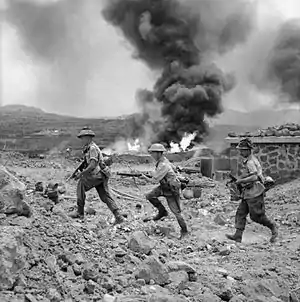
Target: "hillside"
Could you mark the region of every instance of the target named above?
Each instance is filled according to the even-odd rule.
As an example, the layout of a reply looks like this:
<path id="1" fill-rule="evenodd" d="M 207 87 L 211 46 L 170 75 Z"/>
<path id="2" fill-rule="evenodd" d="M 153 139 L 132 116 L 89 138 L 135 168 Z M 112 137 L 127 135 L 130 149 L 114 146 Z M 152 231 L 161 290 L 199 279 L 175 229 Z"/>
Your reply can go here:
<path id="1" fill-rule="evenodd" d="M 79 142 L 76 135 L 83 126 L 89 126 L 93 128 L 97 135 L 96 142 L 100 145 L 107 146 L 116 141 L 118 138 L 127 137 L 130 132 L 132 116 L 113 118 L 85 119 L 48 113 L 36 108 L 17 105 L 6 106 L 0 107 L 0 149 L 2 149 L 6 143 L 6 149 L 26 149 L 49 150 L 55 147 L 62 148 L 66 146 L 79 147 Z M 280 111 L 270 110 L 255 111 L 246 113 L 232 110 L 227 110 L 215 120 L 210 132 L 208 140 L 212 145 L 222 146 L 224 137 L 230 132 L 238 132 L 251 131 L 261 127 L 265 127 L 286 122 L 300 122 L 300 116 L 299 111 L 293 110 L 284 110 Z"/>

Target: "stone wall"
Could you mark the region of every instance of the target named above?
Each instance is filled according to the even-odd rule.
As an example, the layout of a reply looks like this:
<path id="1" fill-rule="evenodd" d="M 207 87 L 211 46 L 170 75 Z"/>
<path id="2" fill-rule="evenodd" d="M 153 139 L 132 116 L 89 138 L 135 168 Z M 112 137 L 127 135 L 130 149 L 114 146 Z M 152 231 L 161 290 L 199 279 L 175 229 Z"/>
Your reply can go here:
<path id="1" fill-rule="evenodd" d="M 268 142 L 256 142 L 255 145 L 254 153 L 260 161 L 263 169 L 264 174 L 273 177 L 278 182 L 283 182 L 300 176 L 300 145 L 297 141 L 293 142 L 282 142 L 278 141 Z M 234 175 L 240 175 L 241 167 L 241 159 L 238 150 L 236 149 L 237 143 L 231 142 L 230 159 L 230 168 Z"/>

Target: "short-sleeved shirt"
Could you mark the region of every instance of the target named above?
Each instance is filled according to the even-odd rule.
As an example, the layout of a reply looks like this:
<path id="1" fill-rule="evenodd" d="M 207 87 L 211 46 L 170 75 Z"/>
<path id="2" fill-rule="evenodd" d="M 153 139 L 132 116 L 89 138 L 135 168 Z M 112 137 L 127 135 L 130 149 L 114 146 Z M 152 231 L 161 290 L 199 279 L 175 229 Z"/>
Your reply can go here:
<path id="1" fill-rule="evenodd" d="M 98 177 L 96 178 L 101 178 L 102 176 L 102 174 L 100 172 L 101 170 L 99 165 L 100 161 L 103 161 L 103 156 L 101 151 L 99 147 L 93 142 L 91 142 L 87 147 L 87 151 L 85 155 L 85 158 L 88 165 L 89 165 L 92 159 L 96 161 L 97 164 L 95 169 L 90 172 L 91 176 Z"/>
<path id="2" fill-rule="evenodd" d="M 177 177 L 175 167 L 166 157 L 162 156 L 156 165 L 156 169 L 152 174 L 153 179 L 161 183 L 161 185 L 165 185 L 168 184 L 175 187 L 180 186 L 180 183 Z"/>
<path id="3" fill-rule="evenodd" d="M 243 161 L 243 167 L 242 176 L 256 175 L 258 178 L 258 180 L 254 182 L 247 184 L 246 185 L 243 191 L 243 198 L 245 199 L 249 199 L 254 198 L 259 196 L 264 193 L 265 188 L 263 184 L 263 179 L 264 179 L 262 171 L 262 168 L 258 160 L 255 156 L 251 154 L 248 158 Z"/>

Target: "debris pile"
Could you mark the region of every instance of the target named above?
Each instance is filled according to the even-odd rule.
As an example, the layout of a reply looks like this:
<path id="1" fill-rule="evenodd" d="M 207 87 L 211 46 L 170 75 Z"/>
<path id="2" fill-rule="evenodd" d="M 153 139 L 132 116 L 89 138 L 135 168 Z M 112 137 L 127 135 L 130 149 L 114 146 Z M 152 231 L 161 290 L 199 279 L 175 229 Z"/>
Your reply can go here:
<path id="1" fill-rule="evenodd" d="M 291 123 L 286 123 L 288 124 L 278 126 L 270 127 L 269 127 L 265 129 L 259 130 L 256 132 L 247 132 L 240 134 L 239 134 L 232 132 L 228 134 L 228 137 L 285 137 L 287 136 L 300 137 L 300 126 L 299 124 Z"/>
<path id="2" fill-rule="evenodd" d="M 191 234 L 182 241 L 178 239 L 178 232 L 175 218 L 171 215 L 160 221 L 143 223 L 142 218 L 156 210 L 144 200 L 144 194 L 154 186 L 139 181 L 136 186 L 114 175 L 111 180 L 112 186 L 125 193 L 137 196 L 141 201 L 126 199 L 121 196 L 116 199 L 127 218 L 127 222 L 117 226 L 112 226 L 113 216 L 105 205 L 98 200 L 97 193 L 93 190 L 87 193 L 86 216 L 83 222 L 71 219 L 67 215 L 76 205 L 75 200 L 66 198 L 55 201 L 43 197 L 41 189 L 49 188 L 60 193 L 60 185 L 55 187 L 56 182 L 50 183 L 38 169 L 21 169 L 24 179 L 28 179 L 27 194 L 31 188 L 26 200 L 32 212 L 30 217 L 19 216 L 15 213 L 0 213 L 0 268 L 3 273 L 0 277 L 0 301 L 63 302 L 95 301 L 108 302 L 160 302 L 243 301 L 290 301 L 294 302 L 300 300 L 299 283 L 300 269 L 298 264 L 300 253 L 298 225 L 300 181 L 273 188 L 267 193 L 266 206 L 271 214 L 280 226 L 281 238 L 272 248 L 268 242 L 270 234 L 255 223 L 248 221 L 244 239 L 241 244 L 229 242 L 224 235 L 234 223 L 234 216 L 237 204 L 231 202 L 229 192 L 223 184 L 192 175 L 192 182 L 203 190 L 200 198 L 182 199 L 182 208 Z M 9 178 L 1 177 L 0 194 L 6 188 L 12 187 L 16 177 L 2 169 Z M 75 195 L 76 183 L 72 182 L 68 191 Z M 16 175 L 20 174 L 19 166 L 15 166 Z M 26 187 L 19 181 L 21 188 Z"/>

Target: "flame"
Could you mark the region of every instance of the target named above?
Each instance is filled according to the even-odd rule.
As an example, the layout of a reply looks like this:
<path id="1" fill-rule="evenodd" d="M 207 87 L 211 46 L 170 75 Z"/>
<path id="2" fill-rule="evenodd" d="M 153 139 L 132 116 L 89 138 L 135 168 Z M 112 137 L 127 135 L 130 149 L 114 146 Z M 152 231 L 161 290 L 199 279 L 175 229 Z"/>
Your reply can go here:
<path id="1" fill-rule="evenodd" d="M 129 151 L 140 151 L 142 146 L 141 145 L 140 141 L 138 138 L 136 139 L 132 142 L 127 141 L 128 152 Z"/>
<path id="2" fill-rule="evenodd" d="M 173 153 L 184 151 L 186 151 L 188 147 L 189 147 L 191 143 L 195 138 L 197 134 L 197 131 L 196 131 L 192 133 L 185 133 L 181 140 L 179 144 L 177 143 L 172 142 L 170 143 L 171 149 L 170 147 L 170 152 Z"/>

